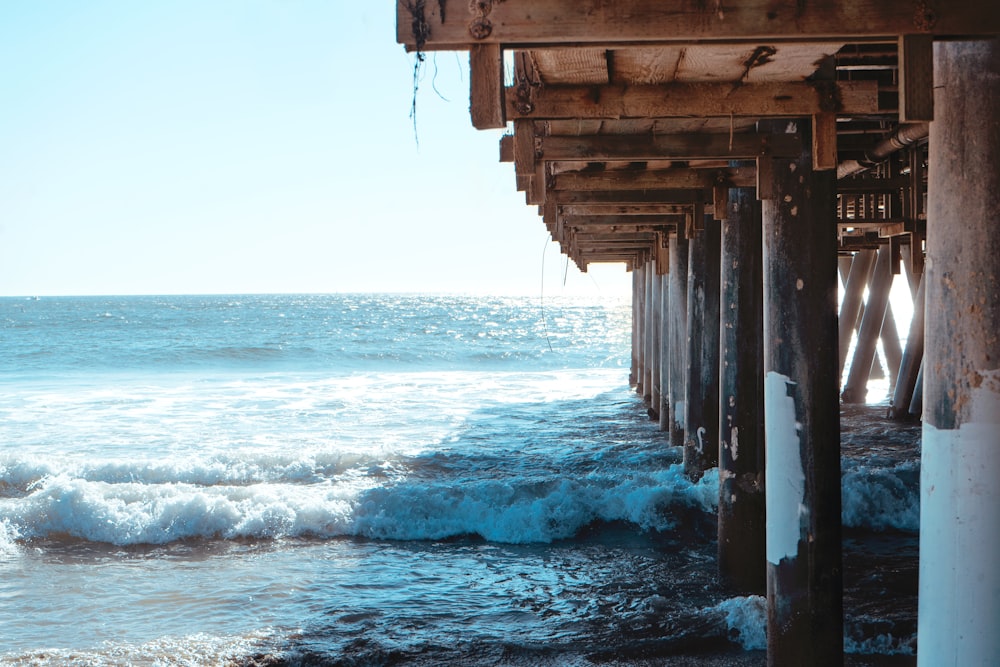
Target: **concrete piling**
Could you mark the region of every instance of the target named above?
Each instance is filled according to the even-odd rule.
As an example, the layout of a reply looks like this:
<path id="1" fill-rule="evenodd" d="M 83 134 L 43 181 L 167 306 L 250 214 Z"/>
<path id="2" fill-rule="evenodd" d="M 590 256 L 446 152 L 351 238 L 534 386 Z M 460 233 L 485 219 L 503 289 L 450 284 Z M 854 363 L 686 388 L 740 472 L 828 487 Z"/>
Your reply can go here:
<path id="1" fill-rule="evenodd" d="M 1000 486 L 1000 315 L 1000 241 L 996 225 L 1000 199 L 1000 39 L 978 41 L 940 41 L 934 43 L 935 117 L 931 124 L 929 144 L 929 199 L 926 274 L 926 332 L 921 470 L 918 666 L 1000 664 Z"/>

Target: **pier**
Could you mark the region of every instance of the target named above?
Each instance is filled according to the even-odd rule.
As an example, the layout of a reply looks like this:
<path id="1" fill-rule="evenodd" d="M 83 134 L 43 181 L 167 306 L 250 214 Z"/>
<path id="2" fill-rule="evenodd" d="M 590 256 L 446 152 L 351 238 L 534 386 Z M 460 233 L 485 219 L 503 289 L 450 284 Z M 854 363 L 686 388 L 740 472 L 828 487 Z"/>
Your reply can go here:
<path id="1" fill-rule="evenodd" d="M 719 466 L 718 572 L 736 591 L 767 594 L 769 666 L 843 664 L 840 431 L 841 404 L 864 403 L 869 376 L 885 366 L 892 390 L 886 421 L 922 419 L 918 664 L 924 666 L 1000 664 L 1000 316 L 1000 4 L 900 0 L 746 0 L 695 2 L 688 0 L 402 0 L 397 3 L 397 40 L 421 59 L 427 51 L 456 50 L 470 53 L 470 120 L 477 129 L 507 129 L 499 144 L 499 159 L 513 163 L 517 187 L 564 252 L 583 272 L 594 263 L 623 263 L 633 274 L 632 383 L 664 435 L 664 446 L 683 447 L 685 471 L 694 479 Z M 915 310 L 902 348 L 888 294 L 895 281 L 906 281 Z"/>

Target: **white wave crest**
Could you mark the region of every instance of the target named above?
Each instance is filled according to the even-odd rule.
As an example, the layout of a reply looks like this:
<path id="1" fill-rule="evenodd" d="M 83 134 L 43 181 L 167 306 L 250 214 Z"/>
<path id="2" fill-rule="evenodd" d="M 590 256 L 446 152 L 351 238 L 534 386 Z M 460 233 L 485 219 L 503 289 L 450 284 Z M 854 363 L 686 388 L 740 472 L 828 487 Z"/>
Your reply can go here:
<path id="1" fill-rule="evenodd" d="M 20 531 L 16 527 L 12 525 L 8 519 L 2 519 L 0 522 L 0 557 L 11 556 L 18 553 L 18 548 L 17 541 L 20 535 Z"/>
<path id="2" fill-rule="evenodd" d="M 302 486 L 276 485 L 198 487 L 179 483 L 156 485 L 92 482 L 61 476 L 44 480 L 30 496 L 5 501 L 4 513 L 18 528 L 23 539 L 64 535 L 84 540 L 122 545 L 133 544 L 160 544 L 192 538 L 282 537 L 300 535 L 332 536 L 345 534 L 349 530 L 352 499 L 357 490 L 327 485 Z"/>
<path id="3" fill-rule="evenodd" d="M 216 539 L 359 536 L 403 540 L 437 539 L 474 533 L 492 541 L 511 543 L 549 542 L 570 537 L 594 521 L 627 521 L 647 530 L 665 531 L 673 527 L 678 509 L 713 512 L 718 491 L 717 474 L 707 474 L 697 483 L 690 483 L 679 464 L 658 472 L 628 474 L 616 477 L 593 474 L 580 479 L 485 481 L 444 484 L 407 481 L 375 486 L 386 481 L 368 473 L 353 479 L 310 484 L 262 483 L 243 486 L 221 485 L 201 486 L 185 482 L 151 483 L 91 481 L 62 474 L 38 480 L 23 497 L 0 499 L 0 512 L 12 541 L 61 536 L 119 545 L 162 544 L 185 539 Z"/>
<path id="4" fill-rule="evenodd" d="M 153 484 L 177 483 L 203 486 L 293 482 L 298 483 L 313 483 L 355 470 L 390 473 L 395 465 L 394 456 L 384 452 L 321 451 L 288 453 L 272 452 L 252 452 L 236 450 L 230 453 L 207 456 L 166 457 L 155 459 L 108 459 L 93 461 L 74 459 L 53 459 L 42 457 L 23 458 L 11 456 L 0 457 L 0 493 L 11 494 L 11 490 L 29 491 L 45 479 L 62 476 L 90 482 Z"/>
<path id="5" fill-rule="evenodd" d="M 10 653 L 0 653 L 0 664 L 37 667 L 72 665 L 87 665 L 93 667 L 130 667 L 134 665 L 217 665 L 230 664 L 258 654 L 264 654 L 274 657 L 281 655 L 270 649 L 277 637 L 271 629 L 261 629 L 244 635 L 216 637 L 201 633 L 184 637 L 164 637 L 142 644 L 107 644 L 99 649 L 85 650 L 71 650 L 49 649 L 44 651 L 20 654 Z"/>
<path id="6" fill-rule="evenodd" d="M 764 650 L 767 646 L 766 628 L 767 622 L 767 602 L 765 597 L 756 595 L 741 597 L 736 597 L 725 600 L 709 609 L 710 612 L 720 613 L 724 615 L 730 640 L 740 644 L 746 650 Z"/>

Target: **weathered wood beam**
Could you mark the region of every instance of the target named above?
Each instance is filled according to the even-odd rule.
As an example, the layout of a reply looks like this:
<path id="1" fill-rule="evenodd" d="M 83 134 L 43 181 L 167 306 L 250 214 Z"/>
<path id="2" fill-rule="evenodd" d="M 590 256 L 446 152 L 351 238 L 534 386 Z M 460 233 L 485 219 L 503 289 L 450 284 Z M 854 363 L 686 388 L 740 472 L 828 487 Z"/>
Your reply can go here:
<path id="1" fill-rule="evenodd" d="M 635 205 L 613 204 L 570 204 L 558 206 L 562 216 L 606 216 L 625 217 L 632 216 L 641 217 L 654 216 L 681 215 L 690 213 L 692 207 L 674 204 L 649 204 Z"/>
<path id="2" fill-rule="evenodd" d="M 608 247 L 612 247 L 637 244 L 649 244 L 656 240 L 656 232 L 640 232 L 625 235 L 619 234 L 597 234 L 590 232 L 579 232 L 573 231 L 573 237 L 580 243 L 588 243 L 594 245 L 598 245 L 602 244 Z"/>
<path id="3" fill-rule="evenodd" d="M 702 169 L 671 168 L 669 169 L 642 169 L 624 170 L 582 171 L 557 174 L 552 177 L 550 190 L 573 190 L 580 191 L 603 190 L 634 190 L 684 188 L 707 189 L 719 183 L 723 183 L 730 187 L 752 187 L 755 182 L 754 168 Z"/>
<path id="4" fill-rule="evenodd" d="M 672 83 L 660 85 L 545 86 L 525 88 L 526 94 L 518 96 L 513 89 L 506 94 L 507 118 L 559 119 L 585 118 L 592 119 L 719 117 L 802 117 L 824 112 L 834 112 L 848 115 L 877 114 L 879 109 L 877 81 L 846 81 L 838 83 L 783 82 L 751 84 L 731 83 Z"/>
<path id="5" fill-rule="evenodd" d="M 704 201 L 710 197 L 709 193 L 702 189 L 653 189 L 649 190 L 620 190 L 598 191 L 554 190 L 548 194 L 558 204 L 657 204 L 663 203 L 672 204 L 691 204 Z"/>
<path id="6" fill-rule="evenodd" d="M 799 153 L 801 146 L 800 137 L 796 134 L 759 135 L 754 132 L 734 135 L 700 134 L 627 135 L 554 136 L 542 137 L 537 143 L 538 153 L 543 160 L 611 160 L 634 161 L 662 159 L 679 160 L 704 159 L 747 159 L 765 155 L 784 157 Z"/>
<path id="7" fill-rule="evenodd" d="M 561 218 L 566 226 L 582 227 L 595 226 L 604 226 L 612 228 L 620 228 L 631 229 L 637 227 L 645 227 L 674 226 L 684 222 L 685 213 L 690 207 L 675 207 L 680 209 L 678 213 L 670 215 L 572 215 L 562 214 Z"/>
<path id="8" fill-rule="evenodd" d="M 534 122 L 526 120 L 514 120 L 513 154 L 516 174 L 535 175 L 537 153 Z"/>
<path id="9" fill-rule="evenodd" d="M 632 225 L 628 226 L 620 225 L 606 225 L 583 223 L 573 223 L 571 219 L 563 219 L 563 225 L 565 229 L 578 233 L 611 234 L 618 235 L 628 233 L 651 233 L 670 232 L 676 229 L 677 223 L 660 225 Z"/>
<path id="10" fill-rule="evenodd" d="M 478 129 L 489 129 L 502 128 L 506 126 L 503 77 L 503 58 L 501 45 L 494 43 L 472 45 L 470 49 L 470 113 L 473 126 Z"/>
<path id="11" fill-rule="evenodd" d="M 501 163 L 514 163 L 514 137 L 510 134 L 506 134 L 501 137 L 499 143 L 499 154 Z"/>
<path id="12" fill-rule="evenodd" d="M 708 3 L 674 0 L 481 0 L 471 4 L 401 0 L 397 1 L 397 41 L 413 51 L 465 50 L 473 43 L 497 43 L 511 46 L 608 45 L 708 41 L 792 41 L 894 39 L 899 35 L 924 33 L 939 36 L 995 35 L 1000 32 L 1000 4 L 972 2 L 933 3 L 910 0 L 822 0 L 805 4 L 799 0 L 742 0 L 737 3 Z"/>
<path id="13" fill-rule="evenodd" d="M 812 149 L 813 169 L 817 171 L 823 170 L 836 169 L 838 165 L 836 114 L 831 112 L 824 112 L 812 115 Z"/>
<path id="14" fill-rule="evenodd" d="M 929 121 L 933 120 L 933 37 L 929 35 L 901 35 L 898 41 L 899 65 L 899 122 Z"/>

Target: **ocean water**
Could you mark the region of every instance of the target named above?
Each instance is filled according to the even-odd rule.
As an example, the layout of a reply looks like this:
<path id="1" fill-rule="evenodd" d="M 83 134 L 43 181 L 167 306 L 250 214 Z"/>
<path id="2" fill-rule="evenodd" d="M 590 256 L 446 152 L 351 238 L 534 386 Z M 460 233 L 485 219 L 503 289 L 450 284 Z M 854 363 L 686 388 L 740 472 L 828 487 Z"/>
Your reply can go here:
<path id="1" fill-rule="evenodd" d="M 717 473 L 692 484 L 629 386 L 630 306 L 626 300 L 373 295 L 0 298 L 0 663 L 18 665 L 240 665 L 297 664 L 531 665 L 650 664 L 760 664 L 765 642 L 764 599 L 728 591 L 714 576 Z M 910 664 L 916 641 L 917 427 L 892 428 L 866 407 L 844 415 L 845 648 L 861 664 Z"/>

